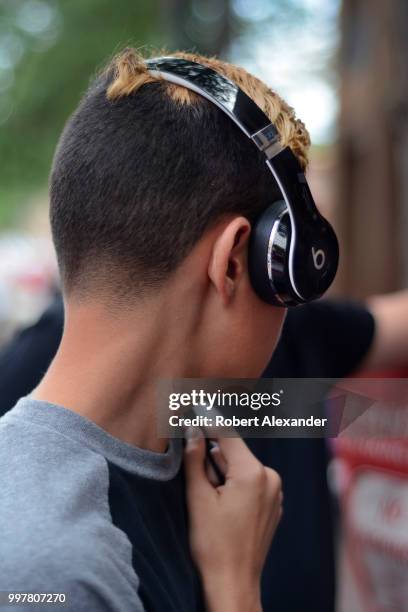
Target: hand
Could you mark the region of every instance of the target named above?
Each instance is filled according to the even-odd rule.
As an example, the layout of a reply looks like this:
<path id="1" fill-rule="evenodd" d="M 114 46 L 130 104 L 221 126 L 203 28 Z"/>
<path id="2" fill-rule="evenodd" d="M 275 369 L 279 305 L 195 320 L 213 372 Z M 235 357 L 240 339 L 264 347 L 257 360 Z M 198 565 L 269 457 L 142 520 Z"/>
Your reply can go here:
<path id="1" fill-rule="evenodd" d="M 267 552 L 282 513 L 282 497 L 280 477 L 274 470 L 264 467 L 254 456 L 240 438 L 223 438 L 218 440 L 219 450 L 224 460 L 225 484 L 217 487 L 210 483 L 206 466 L 205 441 L 199 429 L 195 437 L 189 437 L 186 445 L 185 460 L 187 499 L 190 522 L 190 544 L 193 557 L 201 574 L 208 609 L 212 612 L 257 612 L 261 610 L 260 597 L 260 579 Z M 218 462 L 219 457 L 213 456 Z"/>

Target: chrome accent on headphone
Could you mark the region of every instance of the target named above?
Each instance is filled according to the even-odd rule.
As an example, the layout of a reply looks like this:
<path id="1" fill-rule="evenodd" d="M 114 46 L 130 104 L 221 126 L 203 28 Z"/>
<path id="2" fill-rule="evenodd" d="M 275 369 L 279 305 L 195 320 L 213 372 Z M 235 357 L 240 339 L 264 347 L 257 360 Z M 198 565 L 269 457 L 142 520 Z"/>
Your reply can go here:
<path id="1" fill-rule="evenodd" d="M 278 174 L 273 166 L 268 159 L 267 165 L 270 169 L 277 183 L 282 194 L 284 200 L 287 206 L 288 211 L 291 221 L 292 234 L 292 238 L 290 242 L 288 264 L 288 271 L 291 284 L 294 291 L 301 300 L 303 297 L 297 287 L 296 281 L 295 280 L 293 268 L 294 268 L 294 251 L 297 237 L 296 234 L 296 226 L 291 205 L 288 196 L 284 187 L 281 182 Z"/>
<path id="2" fill-rule="evenodd" d="M 276 238 L 281 220 L 286 211 L 283 211 L 276 220 L 273 225 L 270 235 L 268 243 L 267 258 L 267 272 L 271 287 L 274 292 L 275 298 L 282 306 L 286 306 L 284 302 L 281 298 L 275 286 L 273 279 L 273 251 L 278 250 Z"/>
<path id="3" fill-rule="evenodd" d="M 283 148 L 280 142 L 280 137 L 274 125 L 271 122 L 269 125 L 252 135 L 251 138 L 259 149 L 265 154 L 268 160 L 282 151 Z"/>

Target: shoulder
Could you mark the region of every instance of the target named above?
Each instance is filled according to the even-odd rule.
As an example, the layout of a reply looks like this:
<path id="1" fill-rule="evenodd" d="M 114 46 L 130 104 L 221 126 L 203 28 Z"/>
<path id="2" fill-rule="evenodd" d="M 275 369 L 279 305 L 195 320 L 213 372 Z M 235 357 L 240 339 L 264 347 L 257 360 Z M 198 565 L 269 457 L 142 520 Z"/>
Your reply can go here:
<path id="1" fill-rule="evenodd" d="M 2 553 L 2 570 L 0 576 L 0 590 L 24 589 L 36 592 L 70 592 L 74 610 L 111 609 L 127 610 L 126 606 L 119 605 L 116 597 L 130 598 L 134 602 L 137 595 L 137 578 L 132 567 L 132 548 L 127 536 L 113 525 L 108 502 L 109 476 L 107 463 L 104 457 L 79 443 L 51 429 L 42 428 L 30 422 L 29 427 L 15 419 L 5 416 L 0 421 L 0 434 L 2 441 L 0 449 L 0 537 Z M 105 608 L 97 602 L 112 600 L 116 604 Z"/>
<path id="2" fill-rule="evenodd" d="M 29 508 L 32 513 L 39 512 L 43 517 L 54 511 L 58 513 L 63 510 L 63 516 L 67 514 L 66 507 L 71 507 L 73 499 L 81 498 L 84 504 L 91 495 L 93 503 L 101 502 L 100 509 L 106 496 L 108 485 L 108 470 L 105 458 L 81 443 L 52 428 L 15 418 L 14 409 L 0 419 L 0 434 L 2 442 L 0 446 L 0 489 L 7 492 L 7 496 L 0 496 L 0 507 L 1 517 L 9 509 L 22 514 Z"/>
<path id="3" fill-rule="evenodd" d="M 52 428 L 45 423 L 23 421 L 14 410 L 0 420 L 0 435 L 2 442 L 0 449 L 0 535 L 2 559 L 0 578 L 0 590 L 24 590 L 28 592 L 65 593 L 67 610 L 115 610 L 140 612 L 144 608 L 137 597 L 138 579 L 132 566 L 132 547 L 126 535 L 112 523 L 108 497 L 109 489 L 109 470 L 105 457 L 67 434 L 66 428 Z"/>

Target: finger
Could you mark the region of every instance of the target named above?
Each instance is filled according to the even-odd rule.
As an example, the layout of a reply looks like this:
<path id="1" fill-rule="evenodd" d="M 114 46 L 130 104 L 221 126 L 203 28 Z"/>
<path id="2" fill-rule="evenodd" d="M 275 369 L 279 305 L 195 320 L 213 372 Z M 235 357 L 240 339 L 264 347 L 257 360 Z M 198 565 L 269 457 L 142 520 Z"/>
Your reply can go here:
<path id="1" fill-rule="evenodd" d="M 217 480 L 216 486 L 219 487 L 224 485 L 226 481 L 225 475 L 226 471 L 226 464 L 217 446 L 214 446 L 214 442 L 210 442 L 210 449 L 207 455 L 207 463 L 211 464 L 212 470 L 216 476 Z"/>
<path id="2" fill-rule="evenodd" d="M 213 487 L 218 487 L 220 483 L 219 484 L 219 479 L 213 467 L 209 461 L 207 461 L 206 464 L 206 474 L 209 481 Z"/>
<path id="3" fill-rule="evenodd" d="M 225 476 L 228 466 L 226 461 L 218 445 L 214 445 L 210 450 L 211 455 L 221 473 Z"/>
<path id="4" fill-rule="evenodd" d="M 186 480 L 187 495 L 197 495 L 200 490 L 213 490 L 207 476 L 205 464 L 206 446 L 202 431 L 198 428 L 190 428 L 186 433 L 186 443 L 184 455 L 184 464 Z"/>
<path id="5" fill-rule="evenodd" d="M 283 506 L 280 504 L 276 505 L 273 506 L 275 507 L 271 508 L 271 510 L 269 520 L 270 528 L 273 533 L 275 532 L 281 520 L 283 513 Z"/>
<path id="6" fill-rule="evenodd" d="M 265 472 L 267 476 L 267 484 L 269 492 L 269 498 L 271 506 L 271 517 L 273 525 L 276 527 L 280 520 L 282 512 L 283 499 L 282 482 L 280 477 L 278 473 L 274 470 L 270 468 L 265 468 Z"/>
<path id="7" fill-rule="evenodd" d="M 217 441 L 219 447 L 227 466 L 226 477 L 230 477 L 236 475 L 243 475 L 250 471 L 259 465 L 258 461 L 245 443 L 241 438 L 234 438 L 218 438 Z"/>
<path id="8" fill-rule="evenodd" d="M 282 491 L 282 481 L 280 475 L 274 469 L 267 467 L 265 469 L 270 487 L 272 492 L 275 494 L 281 493 Z"/>
<path id="9" fill-rule="evenodd" d="M 283 506 L 280 506 L 277 514 L 275 530 L 279 524 L 282 518 L 283 514 Z"/>

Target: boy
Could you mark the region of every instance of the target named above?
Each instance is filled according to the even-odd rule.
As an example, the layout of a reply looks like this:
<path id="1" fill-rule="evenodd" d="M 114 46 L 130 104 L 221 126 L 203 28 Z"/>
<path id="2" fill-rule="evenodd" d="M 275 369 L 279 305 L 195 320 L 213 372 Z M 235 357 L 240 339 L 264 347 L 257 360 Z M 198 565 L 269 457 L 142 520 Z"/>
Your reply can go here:
<path id="1" fill-rule="evenodd" d="M 259 377 L 278 339 L 285 311 L 262 302 L 252 289 L 246 264 L 251 223 L 273 198 L 280 199 L 279 189 L 253 144 L 214 105 L 186 89 L 155 78 L 134 51 L 126 50 L 96 79 L 65 128 L 58 147 L 51 176 L 51 223 L 62 281 L 66 314 L 64 336 L 53 363 L 31 398 L 22 399 L 0 422 L 1 458 L 13 462 L 13 469 L 2 473 L 1 489 L 8 493 L 0 503 L 4 560 L 0 588 L 10 590 L 66 592 L 68 605 L 74 610 L 202 610 L 260 610 L 259 580 L 266 553 L 280 515 L 280 481 L 274 470 L 263 468 L 240 440 L 219 441 L 227 464 L 227 486 L 213 488 L 204 471 L 204 440 L 193 437 L 186 450 L 186 484 L 180 471 L 181 445 L 157 439 L 154 408 L 155 385 L 158 378 L 203 377 Z M 282 144 L 290 146 L 304 168 L 309 137 L 302 123 L 279 97 L 242 69 L 214 60 L 180 54 L 210 66 L 236 82 L 260 106 L 278 128 Z M 189 511 L 189 533 L 184 505 L 185 492 Z M 190 549 L 201 578 L 201 583 L 191 562 Z"/>

